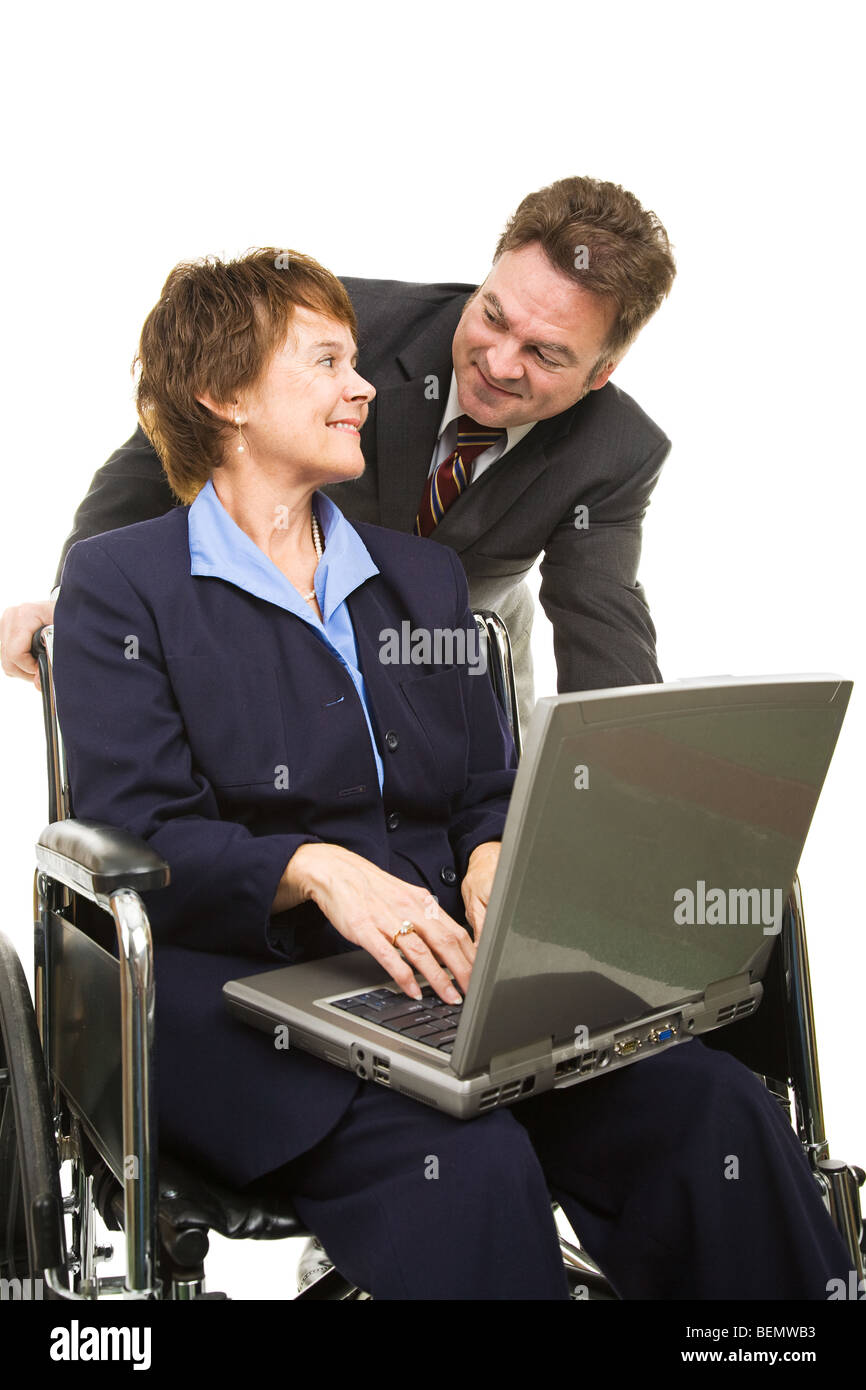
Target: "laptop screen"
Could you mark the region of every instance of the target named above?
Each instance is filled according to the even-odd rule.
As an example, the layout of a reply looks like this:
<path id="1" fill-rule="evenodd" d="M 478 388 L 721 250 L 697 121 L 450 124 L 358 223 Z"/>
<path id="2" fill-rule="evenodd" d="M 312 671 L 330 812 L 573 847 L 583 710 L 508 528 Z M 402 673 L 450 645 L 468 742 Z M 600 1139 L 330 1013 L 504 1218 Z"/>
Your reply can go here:
<path id="1" fill-rule="evenodd" d="M 703 994 L 709 984 L 751 971 L 759 979 L 773 944 L 852 688 L 835 676 L 673 684 L 562 696 L 538 701 L 517 778 L 490 907 L 475 966 L 486 1007 L 470 1013 L 455 1064 L 471 1068 L 474 1059 L 531 1044 L 546 1033 L 560 1043 L 582 1026 L 592 1033 Z"/>

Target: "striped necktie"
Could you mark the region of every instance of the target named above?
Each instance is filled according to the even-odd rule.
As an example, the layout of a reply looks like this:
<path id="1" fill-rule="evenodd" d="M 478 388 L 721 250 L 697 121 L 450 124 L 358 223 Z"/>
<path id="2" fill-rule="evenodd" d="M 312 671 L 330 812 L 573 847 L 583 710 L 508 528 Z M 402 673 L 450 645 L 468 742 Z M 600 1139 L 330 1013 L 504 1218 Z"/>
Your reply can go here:
<path id="1" fill-rule="evenodd" d="M 507 430 L 484 427 L 465 414 L 458 418 L 457 446 L 448 458 L 442 461 L 428 480 L 416 519 L 414 530 L 416 535 L 429 536 L 444 514 L 469 483 L 472 463 L 478 456 L 505 436 Z"/>

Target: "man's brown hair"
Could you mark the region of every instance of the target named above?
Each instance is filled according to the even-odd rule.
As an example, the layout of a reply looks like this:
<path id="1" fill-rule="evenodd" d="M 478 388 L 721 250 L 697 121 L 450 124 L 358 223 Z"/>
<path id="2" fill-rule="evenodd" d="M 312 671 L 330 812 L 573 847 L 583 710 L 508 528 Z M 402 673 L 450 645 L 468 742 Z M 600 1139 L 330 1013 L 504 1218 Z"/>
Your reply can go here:
<path id="1" fill-rule="evenodd" d="M 340 281 L 311 258 L 300 253 L 266 248 L 252 250 L 240 259 L 224 262 L 215 257 L 179 264 L 169 274 L 158 301 L 144 322 L 135 366 L 139 372 L 136 396 L 139 418 L 162 461 L 170 485 L 181 502 L 191 502 L 223 459 L 224 446 L 234 429 L 196 399 L 205 393 L 221 404 L 229 405 L 240 391 L 255 386 L 273 354 L 285 341 L 295 309 L 300 306 L 345 324 L 357 338 L 357 323 L 349 297 Z"/>
<path id="2" fill-rule="evenodd" d="M 635 196 L 618 185 L 586 177 L 574 177 L 558 181 L 524 198 L 508 222 L 495 250 L 496 261 L 502 254 L 538 242 L 552 264 L 583 289 L 615 303 L 618 312 L 605 347 L 605 354 L 593 368 L 591 378 L 621 356 L 670 291 L 676 271 L 670 243 L 664 227 L 653 212 L 644 210 Z"/>

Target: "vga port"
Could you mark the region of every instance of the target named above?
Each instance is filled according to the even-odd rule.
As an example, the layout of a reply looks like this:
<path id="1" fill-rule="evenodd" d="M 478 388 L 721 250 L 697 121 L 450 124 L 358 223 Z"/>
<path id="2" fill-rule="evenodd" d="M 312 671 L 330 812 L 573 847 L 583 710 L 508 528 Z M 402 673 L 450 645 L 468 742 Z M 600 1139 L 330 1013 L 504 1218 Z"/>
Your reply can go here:
<path id="1" fill-rule="evenodd" d="M 666 1023 L 651 1030 L 648 1036 L 648 1040 L 654 1044 L 663 1043 L 669 1041 L 677 1036 L 678 1029 L 674 1023 Z"/>

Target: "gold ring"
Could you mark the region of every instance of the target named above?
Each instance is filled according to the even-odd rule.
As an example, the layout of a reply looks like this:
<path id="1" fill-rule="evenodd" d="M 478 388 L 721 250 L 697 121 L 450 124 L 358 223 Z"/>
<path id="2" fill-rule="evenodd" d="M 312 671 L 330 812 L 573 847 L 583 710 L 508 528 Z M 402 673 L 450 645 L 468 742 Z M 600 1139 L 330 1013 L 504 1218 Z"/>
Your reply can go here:
<path id="1" fill-rule="evenodd" d="M 396 947 L 398 938 L 416 930 L 416 929 L 413 923 L 409 921 L 404 921 L 391 940 L 392 947 Z"/>

